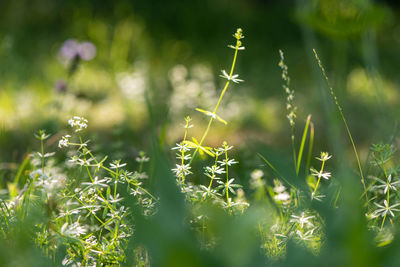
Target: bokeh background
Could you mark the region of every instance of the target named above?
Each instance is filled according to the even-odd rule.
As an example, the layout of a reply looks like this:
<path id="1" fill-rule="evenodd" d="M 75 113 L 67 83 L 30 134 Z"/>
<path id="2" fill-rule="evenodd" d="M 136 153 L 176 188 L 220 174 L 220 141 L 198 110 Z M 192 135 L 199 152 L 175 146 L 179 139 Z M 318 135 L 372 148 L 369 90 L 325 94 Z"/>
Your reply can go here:
<path id="1" fill-rule="evenodd" d="M 380 141 L 397 144 L 400 88 L 400 5 L 399 1 L 337 0 L 300 0 L 296 1 L 270 0 L 202 0 L 184 1 L 174 0 L 120 1 L 2 0 L 0 4 L 0 180 L 3 188 L 17 171 L 19 165 L 29 153 L 38 149 L 38 143 L 32 134 L 41 128 L 53 135 L 46 144 L 46 151 L 57 151 L 57 141 L 66 131 L 68 119 L 73 115 L 84 116 L 89 120 L 88 134 L 96 150 L 133 165 L 140 150 L 147 151 L 150 157 L 155 145 L 169 156 L 163 167 L 166 172 L 172 166 L 173 154 L 169 150 L 182 136 L 184 130 L 180 126 L 188 114 L 194 118 L 193 136 L 200 136 L 208 121 L 195 108 L 210 109 L 215 105 L 224 82 L 219 76 L 221 70 L 230 68 L 233 52 L 226 46 L 234 41 L 231 35 L 240 27 L 244 30 L 246 50 L 240 53 L 236 71 L 245 82 L 231 87 L 225 97 L 219 115 L 230 123 L 226 125 L 215 123 L 206 143 L 217 147 L 224 140 L 235 146 L 234 155 L 240 162 L 234 173 L 246 190 L 251 171 L 263 164 L 256 154 L 273 155 L 272 162 L 280 167 L 285 164 L 291 167 L 290 127 L 286 119 L 285 96 L 279 63 L 279 49 L 284 51 L 297 107 L 297 136 L 301 136 L 307 115 L 312 114 L 316 137 L 315 156 L 321 151 L 328 151 L 334 155 L 331 166 L 355 166 L 351 147 L 339 116 L 311 50 L 317 50 L 324 64 L 349 124 L 363 163 L 367 162 L 369 145 Z M 354 210 L 345 208 L 338 213 L 323 214 L 334 222 L 326 232 L 330 242 L 320 258 L 343 259 L 352 254 L 354 262 L 368 264 L 368 258 L 356 255 L 366 255 L 374 249 L 365 240 L 369 238 L 361 212 L 354 217 Z M 60 50 L 70 39 L 93 43 L 96 54 L 92 59 L 79 62 L 71 75 L 71 65 L 67 65 Z M 289 247 L 288 252 L 293 262 L 304 257 L 304 251 Z M 380 261 L 393 251 L 389 249 L 372 259 Z M 176 223 L 181 217 L 171 218 L 160 213 L 160 218 Z M 164 228 L 165 242 L 173 240 Z M 332 249 L 346 255 L 330 255 Z M 397 240 L 392 248 L 400 247 Z M 56 155 L 63 160 L 62 151 Z M 161 246 L 158 239 L 152 244 Z M 266 172 L 267 179 L 274 174 Z"/>
<path id="2" fill-rule="evenodd" d="M 352 151 L 311 49 L 316 48 L 322 59 L 359 148 L 362 159 L 366 159 L 369 146 L 377 141 L 396 142 L 399 95 L 400 31 L 399 4 L 395 1 L 340 0 L 298 1 L 233 1 L 213 0 L 191 1 L 81 1 L 20 0 L 0 2 L 0 160 L 0 175 L 4 180 L 37 145 L 32 133 L 43 128 L 55 136 L 47 145 L 54 146 L 66 127 L 66 120 L 73 115 L 84 116 L 90 120 L 89 136 L 102 150 L 128 162 L 133 162 L 139 150 L 149 151 L 151 143 L 148 132 L 155 133 L 162 148 L 166 150 L 181 138 L 183 131 L 180 127 L 185 115 L 194 116 L 193 136 L 199 136 L 205 127 L 206 120 L 195 108 L 211 109 L 215 104 L 224 81 L 219 76 L 220 70 L 229 68 L 232 58 L 232 50 L 226 47 L 233 41 L 231 34 L 239 27 L 244 29 L 246 50 L 240 54 L 236 71 L 246 82 L 231 87 L 223 102 L 220 116 L 229 121 L 228 127 L 217 123 L 206 141 L 211 145 L 218 145 L 225 140 L 237 147 L 238 157 L 244 158 L 242 183 L 249 177 L 249 170 L 258 164 L 256 153 L 273 151 L 284 158 L 290 158 L 290 129 L 286 119 L 285 99 L 279 66 L 279 48 L 284 51 L 297 107 L 297 134 L 301 135 L 305 119 L 310 113 L 316 130 L 316 150 L 335 152 Z M 64 43 L 71 38 L 79 42 L 89 41 L 94 45 L 96 54 L 92 60 L 80 62 L 73 75 L 69 75 L 69 69 L 59 52 Z M 338 165 L 346 158 L 336 159 Z"/>

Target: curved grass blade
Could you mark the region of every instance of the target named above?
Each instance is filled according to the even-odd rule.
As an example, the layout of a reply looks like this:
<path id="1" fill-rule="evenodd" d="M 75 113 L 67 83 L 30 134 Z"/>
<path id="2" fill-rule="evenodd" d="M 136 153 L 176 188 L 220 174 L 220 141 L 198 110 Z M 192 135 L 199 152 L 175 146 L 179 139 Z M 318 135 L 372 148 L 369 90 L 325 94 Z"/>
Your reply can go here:
<path id="1" fill-rule="evenodd" d="M 311 115 L 308 115 L 305 127 L 304 129 L 302 138 L 301 142 L 298 156 L 297 160 L 296 175 L 298 175 L 300 168 L 303 152 L 305 144 L 308 131 L 309 125 L 310 125 Z"/>

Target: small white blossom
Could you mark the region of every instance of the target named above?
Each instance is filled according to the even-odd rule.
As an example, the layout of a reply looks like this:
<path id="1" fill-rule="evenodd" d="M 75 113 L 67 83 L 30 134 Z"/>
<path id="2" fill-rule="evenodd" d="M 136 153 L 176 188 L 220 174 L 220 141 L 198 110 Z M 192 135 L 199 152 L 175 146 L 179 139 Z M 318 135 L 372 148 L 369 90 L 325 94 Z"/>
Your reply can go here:
<path id="1" fill-rule="evenodd" d="M 64 147 L 68 147 L 69 139 L 72 136 L 68 135 L 64 135 L 66 136 L 62 136 L 61 140 L 59 140 L 59 142 L 58 147 L 60 148 Z"/>
<path id="2" fill-rule="evenodd" d="M 332 156 L 333 155 L 329 155 L 328 152 L 321 152 L 319 159 L 317 156 L 316 159 L 324 162 L 325 161 L 329 160 Z"/>
<path id="3" fill-rule="evenodd" d="M 311 169 L 311 175 L 316 176 L 318 178 L 323 178 L 327 180 L 331 177 L 331 173 L 329 172 L 318 171 L 312 168 Z"/>
<path id="4" fill-rule="evenodd" d="M 233 81 L 235 83 L 243 82 L 243 80 L 237 78 L 240 76 L 237 74 L 235 74 L 231 76 L 224 70 L 222 70 L 222 75 L 219 76 L 226 79 L 229 81 Z"/>
<path id="5" fill-rule="evenodd" d="M 68 119 L 68 124 L 73 128 L 75 128 L 75 132 L 78 132 L 85 128 L 87 128 L 87 124 L 88 122 L 85 118 L 76 116 L 74 116 L 74 117 L 69 120 Z"/>
<path id="6" fill-rule="evenodd" d="M 175 174 L 177 176 L 186 175 L 191 173 L 190 169 L 192 168 L 188 165 L 190 164 L 182 165 L 180 165 L 176 164 L 176 168 L 172 169 L 172 170 Z"/>
<path id="7" fill-rule="evenodd" d="M 389 189 L 392 190 L 397 191 L 397 190 L 396 186 L 400 183 L 400 181 L 396 181 L 392 182 L 392 176 L 391 174 L 387 177 L 387 181 L 382 181 L 381 179 L 373 177 L 373 179 L 382 184 L 374 186 L 372 187 L 375 188 L 384 188 L 384 194 L 386 194 Z"/>
<path id="8" fill-rule="evenodd" d="M 283 202 L 287 202 L 290 198 L 290 195 L 286 192 L 282 192 L 284 193 L 280 193 L 274 196 L 274 199 L 277 201 Z"/>
<path id="9" fill-rule="evenodd" d="M 233 159 L 225 159 L 221 161 L 218 161 L 216 162 L 220 163 L 221 166 L 227 165 L 229 166 L 239 163 Z"/>
<path id="10" fill-rule="evenodd" d="M 179 143 L 181 144 L 176 143 L 176 146 L 170 149 L 173 150 L 177 150 L 181 152 L 185 152 L 191 150 L 188 148 L 188 144 L 186 143 Z"/>
<path id="11" fill-rule="evenodd" d="M 301 216 L 291 215 L 292 219 L 289 221 L 292 222 L 299 223 L 302 229 L 305 224 L 311 226 L 312 228 L 313 224 L 310 221 L 310 219 L 314 218 L 316 216 L 310 216 L 306 217 L 305 212 L 303 212 L 302 211 Z"/>
<path id="12" fill-rule="evenodd" d="M 113 169 L 121 168 L 127 165 L 126 163 L 120 164 L 120 161 L 115 161 L 112 163 L 110 163 L 110 168 Z"/>
<path id="13" fill-rule="evenodd" d="M 391 206 L 390 207 L 387 201 L 388 200 L 384 200 L 384 205 L 379 205 L 381 204 L 373 203 L 379 208 L 373 212 L 372 217 L 374 218 L 380 216 L 384 217 L 388 212 L 393 218 L 394 216 L 393 210 L 394 211 L 400 211 L 399 209 L 395 208 L 396 207 L 400 205 L 400 203 L 397 203 Z"/>

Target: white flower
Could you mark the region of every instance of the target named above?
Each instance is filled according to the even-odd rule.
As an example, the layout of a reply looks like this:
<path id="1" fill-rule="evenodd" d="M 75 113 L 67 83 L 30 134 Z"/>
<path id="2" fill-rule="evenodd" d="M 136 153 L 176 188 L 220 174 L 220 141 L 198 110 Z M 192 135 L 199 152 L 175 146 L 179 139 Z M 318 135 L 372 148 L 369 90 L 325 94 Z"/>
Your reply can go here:
<path id="1" fill-rule="evenodd" d="M 191 173 L 190 169 L 192 168 L 188 165 L 190 164 L 182 165 L 180 165 L 176 164 L 176 168 L 171 170 L 176 173 L 174 174 L 177 176 L 178 176 L 190 174 Z"/>
<path id="2" fill-rule="evenodd" d="M 150 160 L 149 156 L 148 158 L 142 150 L 139 154 L 141 156 L 137 157 L 136 158 L 135 160 L 140 163 L 143 162 L 148 162 Z"/>
<path id="3" fill-rule="evenodd" d="M 280 193 L 274 196 L 274 198 L 276 201 L 285 202 L 289 200 L 290 199 L 290 195 L 286 192 L 282 192 L 284 193 Z"/>
<path id="4" fill-rule="evenodd" d="M 389 189 L 396 191 L 397 191 L 396 184 L 397 186 L 400 182 L 400 181 L 397 181 L 391 182 L 392 180 L 392 175 L 390 174 L 387 179 L 387 181 L 382 181 L 381 179 L 373 177 L 372 178 L 378 182 L 382 184 L 380 185 L 373 186 L 373 188 L 384 188 L 384 194 L 386 194 Z"/>
<path id="5" fill-rule="evenodd" d="M 183 142 L 179 144 L 177 143 L 176 142 L 176 146 L 170 149 L 173 150 L 177 150 L 181 152 L 185 152 L 191 150 L 188 148 L 188 144 L 187 143 L 183 143 Z"/>
<path id="6" fill-rule="evenodd" d="M 279 183 L 276 183 L 275 187 L 273 189 L 274 192 L 277 193 L 283 193 L 286 189 L 287 188 L 283 185 Z"/>
<path id="7" fill-rule="evenodd" d="M 312 168 L 311 169 L 311 173 L 312 171 L 311 175 L 316 176 L 318 178 L 323 178 L 327 180 L 331 177 L 331 173 L 329 172 L 318 171 Z"/>
<path id="8" fill-rule="evenodd" d="M 251 178 L 255 180 L 262 178 L 264 175 L 263 171 L 258 169 L 254 170 L 251 174 Z"/>
<path id="9" fill-rule="evenodd" d="M 329 160 L 332 156 L 333 155 L 329 155 L 328 152 L 322 152 L 321 151 L 320 158 L 316 157 L 316 159 L 324 162 L 325 161 Z"/>
<path id="10" fill-rule="evenodd" d="M 216 162 L 220 163 L 221 166 L 227 165 L 229 166 L 239 163 L 233 159 L 225 159 L 221 161 L 218 161 Z"/>
<path id="11" fill-rule="evenodd" d="M 291 215 L 292 219 L 289 221 L 292 222 L 299 223 L 301 228 L 303 228 L 304 224 L 306 224 L 310 226 L 314 226 L 313 225 L 309 220 L 315 217 L 316 216 L 310 216 L 306 217 L 305 214 L 305 212 L 303 212 L 302 211 L 301 216 Z"/>
<path id="12" fill-rule="evenodd" d="M 232 45 L 228 45 L 228 47 L 233 49 L 236 50 L 236 49 L 239 50 L 245 50 L 245 48 L 246 47 L 242 46 L 237 47 Z"/>
<path id="13" fill-rule="evenodd" d="M 61 233 L 66 235 L 73 236 L 79 236 L 84 234 L 88 231 L 84 227 L 80 226 L 78 222 L 76 222 L 70 225 L 69 225 L 67 221 L 61 228 Z"/>
<path id="14" fill-rule="evenodd" d="M 83 182 L 82 185 L 97 186 L 103 187 L 107 187 L 108 186 L 107 183 L 111 180 L 108 178 L 106 178 L 99 180 L 97 176 L 96 176 L 93 181 L 94 182 Z"/>
<path id="15" fill-rule="evenodd" d="M 231 76 L 224 70 L 222 70 L 222 75 L 219 76 L 226 79 L 229 81 L 233 81 L 235 83 L 243 82 L 243 80 L 237 78 L 240 76 L 237 74 L 235 74 Z"/>
<path id="16" fill-rule="evenodd" d="M 299 237 L 301 239 L 305 241 L 309 241 L 312 240 L 313 236 L 313 231 L 314 233 L 315 228 L 312 229 L 308 231 L 303 234 L 300 230 L 297 230 L 296 233 Z"/>
<path id="17" fill-rule="evenodd" d="M 68 124 L 72 127 L 74 128 L 75 126 L 75 132 L 79 132 L 80 131 L 84 128 L 87 128 L 87 124 L 88 122 L 85 118 L 76 116 L 74 116 L 74 117 L 69 120 L 68 119 Z"/>
<path id="18" fill-rule="evenodd" d="M 400 205 L 400 203 L 397 203 L 391 206 L 390 207 L 387 201 L 388 200 L 384 200 L 384 205 L 379 205 L 381 204 L 373 203 L 379 208 L 373 212 L 372 217 L 375 217 L 373 218 L 380 216 L 384 217 L 388 212 L 393 218 L 394 216 L 393 210 L 394 211 L 399 211 L 399 209 L 394 208 Z"/>
<path id="19" fill-rule="evenodd" d="M 322 200 L 322 199 L 326 196 L 321 194 L 319 195 L 318 195 L 313 192 L 312 191 L 311 197 L 312 201 L 314 199 L 321 202 Z"/>
<path id="20" fill-rule="evenodd" d="M 110 167 L 111 169 L 115 169 L 123 167 L 127 165 L 126 163 L 120 164 L 120 161 L 115 161 L 112 163 L 110 163 Z"/>
<path id="21" fill-rule="evenodd" d="M 69 139 L 72 136 L 68 135 L 64 135 L 66 136 L 62 136 L 61 140 L 59 140 L 59 142 L 58 147 L 60 148 L 64 147 L 68 147 Z"/>

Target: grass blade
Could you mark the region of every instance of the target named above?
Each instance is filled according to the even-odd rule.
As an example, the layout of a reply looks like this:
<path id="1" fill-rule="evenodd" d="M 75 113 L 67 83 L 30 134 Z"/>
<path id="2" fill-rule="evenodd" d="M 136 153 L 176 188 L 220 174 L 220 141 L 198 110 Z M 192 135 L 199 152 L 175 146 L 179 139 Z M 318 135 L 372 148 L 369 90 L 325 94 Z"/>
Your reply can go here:
<path id="1" fill-rule="evenodd" d="M 310 168 L 310 165 L 312 156 L 312 152 L 314 140 L 314 125 L 311 121 L 310 123 L 310 137 L 309 141 L 308 154 L 306 163 L 305 176 L 307 176 Z"/>
<path id="2" fill-rule="evenodd" d="M 303 152 L 305 144 L 308 131 L 309 125 L 310 125 L 311 115 L 308 115 L 305 127 L 303 133 L 302 139 L 301 142 L 298 156 L 297 160 L 296 175 L 298 175 L 301 163 Z"/>
<path id="3" fill-rule="evenodd" d="M 313 49 L 314 54 L 325 80 L 328 87 L 331 95 L 338 109 L 348 135 L 353 148 L 361 178 L 361 182 L 363 186 L 366 199 L 367 203 L 369 203 L 367 193 L 366 195 L 367 190 L 363 173 L 358 153 L 352 136 L 350 131 L 346 120 L 344 116 L 342 108 L 340 105 L 328 78 L 326 72 L 318 55 L 315 49 Z"/>

